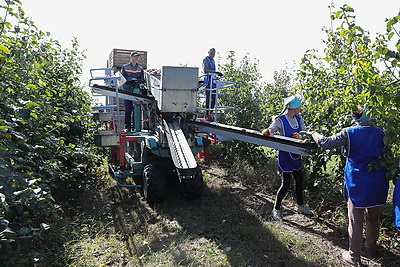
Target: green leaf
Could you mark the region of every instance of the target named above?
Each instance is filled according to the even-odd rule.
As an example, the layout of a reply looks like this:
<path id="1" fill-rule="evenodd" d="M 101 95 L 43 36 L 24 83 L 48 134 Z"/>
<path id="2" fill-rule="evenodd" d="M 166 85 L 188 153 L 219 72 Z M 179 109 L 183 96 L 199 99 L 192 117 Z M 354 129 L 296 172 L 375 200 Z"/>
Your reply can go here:
<path id="1" fill-rule="evenodd" d="M 24 106 L 26 108 L 35 107 L 39 107 L 40 106 L 37 102 L 31 101 L 27 102 Z"/>
<path id="2" fill-rule="evenodd" d="M 0 44 L 0 50 L 7 53 L 10 53 L 10 50 L 5 46 Z"/>
<path id="3" fill-rule="evenodd" d="M 43 231 L 50 229 L 50 225 L 49 225 L 45 223 L 41 223 L 40 226 L 41 230 L 45 230 Z"/>
<path id="4" fill-rule="evenodd" d="M 30 116 L 31 114 L 31 118 L 32 116 L 34 119 L 38 119 L 38 115 L 35 113 L 31 112 Z"/>
<path id="5" fill-rule="evenodd" d="M 29 84 L 25 87 L 32 89 L 36 89 L 37 87 L 37 86 L 33 84 Z"/>
<path id="6" fill-rule="evenodd" d="M 25 235 L 29 234 L 32 230 L 32 228 L 30 227 L 22 227 L 19 232 L 19 234 L 24 235 Z"/>
<path id="7" fill-rule="evenodd" d="M 0 217 L 0 232 L 2 232 L 8 227 L 9 221 L 3 217 Z"/>
<path id="8" fill-rule="evenodd" d="M 388 32 L 391 31 L 393 25 L 399 21 L 395 18 L 393 18 L 389 20 L 386 25 L 386 29 Z"/>
<path id="9" fill-rule="evenodd" d="M 16 137 L 18 139 L 22 139 L 20 140 L 26 139 L 26 137 L 23 133 L 15 131 L 11 133 L 13 134 L 12 135 Z"/>

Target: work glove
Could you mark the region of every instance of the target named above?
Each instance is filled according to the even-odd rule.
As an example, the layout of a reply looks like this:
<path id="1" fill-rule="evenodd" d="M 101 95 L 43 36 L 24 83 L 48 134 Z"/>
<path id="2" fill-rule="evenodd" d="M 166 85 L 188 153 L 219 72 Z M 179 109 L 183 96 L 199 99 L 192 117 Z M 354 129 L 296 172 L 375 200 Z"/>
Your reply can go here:
<path id="1" fill-rule="evenodd" d="M 262 131 L 262 135 L 269 136 L 270 134 L 270 133 L 269 129 L 265 129 Z"/>

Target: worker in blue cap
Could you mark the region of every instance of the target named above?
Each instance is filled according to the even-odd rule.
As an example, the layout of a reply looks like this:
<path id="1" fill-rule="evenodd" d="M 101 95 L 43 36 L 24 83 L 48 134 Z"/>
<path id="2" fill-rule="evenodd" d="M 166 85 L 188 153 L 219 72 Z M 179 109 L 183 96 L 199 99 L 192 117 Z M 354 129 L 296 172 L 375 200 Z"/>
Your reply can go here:
<path id="1" fill-rule="evenodd" d="M 282 221 L 281 204 L 284 197 L 285 197 L 290 186 L 291 176 L 293 175 L 296 184 L 295 188 L 296 192 L 296 198 L 298 206 L 298 211 L 304 214 L 311 214 L 309 206 L 304 203 L 303 188 L 303 179 L 302 160 L 300 155 L 295 154 L 279 150 L 278 153 L 278 162 L 279 172 L 282 177 L 281 185 L 277 192 L 273 210 L 272 211 L 273 220 Z M 273 118 L 273 121 L 269 127 L 261 132 L 264 135 L 272 135 L 277 132 L 280 135 L 297 138 L 300 131 L 305 131 L 306 128 L 303 120 L 300 114 L 302 104 L 300 98 L 297 96 L 292 96 L 284 99 L 284 106 L 281 114 Z"/>
<path id="2" fill-rule="evenodd" d="M 345 128 L 339 133 L 326 137 L 316 132 L 312 134 L 313 138 L 322 148 L 329 149 L 342 147 L 347 158 L 344 173 L 344 197 L 347 202 L 349 223 L 348 227 L 349 241 L 349 249 L 342 253 L 342 257 L 345 262 L 355 265 L 361 264 L 361 253 L 363 246 L 366 248 L 367 256 L 373 257 L 377 253 L 376 244 L 379 236 L 381 207 L 386 203 L 388 194 L 389 184 L 386 174 L 385 168 L 380 164 L 380 160 L 385 150 L 383 130 L 374 126 L 365 106 L 359 106 L 357 111 L 353 112 L 353 116 L 355 125 L 350 127 Z M 364 242 L 363 235 L 363 225 L 365 215 L 366 225 L 365 232 L 366 236 Z"/>

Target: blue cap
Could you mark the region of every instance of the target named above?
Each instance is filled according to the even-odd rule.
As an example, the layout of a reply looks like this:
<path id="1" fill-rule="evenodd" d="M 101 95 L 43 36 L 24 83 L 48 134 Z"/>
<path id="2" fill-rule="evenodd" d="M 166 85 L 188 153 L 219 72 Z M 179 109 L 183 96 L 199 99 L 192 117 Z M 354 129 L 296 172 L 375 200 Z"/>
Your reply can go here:
<path id="1" fill-rule="evenodd" d="M 366 114 L 367 109 L 366 105 L 363 112 L 362 111 L 362 116 L 360 118 L 356 119 L 356 122 L 366 122 L 371 120 L 371 117 L 370 116 Z"/>
<path id="2" fill-rule="evenodd" d="M 288 107 L 287 106 L 291 109 L 295 109 L 301 106 L 302 104 L 300 99 L 296 96 L 293 96 L 285 98 L 284 103 L 284 108 Z"/>

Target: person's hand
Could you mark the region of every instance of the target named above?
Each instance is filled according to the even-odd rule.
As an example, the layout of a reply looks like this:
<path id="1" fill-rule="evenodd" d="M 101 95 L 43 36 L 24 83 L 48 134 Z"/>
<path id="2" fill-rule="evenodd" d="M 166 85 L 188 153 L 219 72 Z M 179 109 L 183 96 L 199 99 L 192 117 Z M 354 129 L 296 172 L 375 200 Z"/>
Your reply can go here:
<path id="1" fill-rule="evenodd" d="M 303 139 L 307 139 L 309 141 L 315 141 L 316 143 L 314 136 L 313 138 L 313 134 L 316 132 L 303 131 L 299 131 L 301 132 L 299 133 L 303 135 Z"/>
<path id="2" fill-rule="evenodd" d="M 267 136 L 271 135 L 270 134 L 270 133 L 269 129 L 265 129 L 262 131 L 262 135 Z"/>
<path id="3" fill-rule="evenodd" d="M 323 135 L 317 132 L 313 132 L 312 135 L 313 140 L 317 143 L 319 142 L 319 139 L 324 137 Z"/>
<path id="4" fill-rule="evenodd" d="M 314 132 L 304 131 L 300 131 L 300 134 L 307 138 L 312 139 L 312 133 Z"/>

